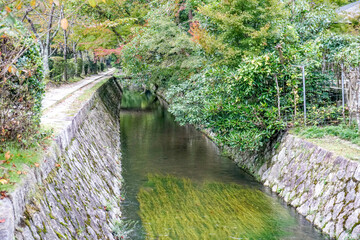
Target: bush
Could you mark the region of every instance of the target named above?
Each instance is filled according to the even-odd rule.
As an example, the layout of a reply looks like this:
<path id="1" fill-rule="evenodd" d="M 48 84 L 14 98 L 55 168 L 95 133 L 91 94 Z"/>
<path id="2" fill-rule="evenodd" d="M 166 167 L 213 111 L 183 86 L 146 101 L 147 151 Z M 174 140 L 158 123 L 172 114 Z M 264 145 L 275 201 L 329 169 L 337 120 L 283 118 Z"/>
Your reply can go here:
<path id="1" fill-rule="evenodd" d="M 40 121 L 41 101 L 44 93 L 44 89 L 41 58 L 38 47 L 30 37 L 27 37 L 21 27 L 16 22 L 10 25 L 5 22 L 0 22 L 0 29 L 4 31 L 1 40 L 1 51 L 0 60 L 3 68 L 7 68 L 6 73 L 2 72 L 0 83 L 0 147 L 6 141 L 11 141 L 16 140 L 21 143 L 25 142 L 26 138 L 34 133 L 39 129 Z M 16 62 L 13 64 L 7 64 L 7 63 Z"/>
<path id="2" fill-rule="evenodd" d="M 50 58 L 50 68 L 51 70 L 50 75 L 50 79 L 55 82 L 59 82 L 63 81 L 63 76 L 65 68 L 65 62 L 62 56 L 55 56 Z M 76 65 L 74 59 L 69 59 L 66 64 L 67 73 L 68 79 L 75 77 L 76 69 Z"/>

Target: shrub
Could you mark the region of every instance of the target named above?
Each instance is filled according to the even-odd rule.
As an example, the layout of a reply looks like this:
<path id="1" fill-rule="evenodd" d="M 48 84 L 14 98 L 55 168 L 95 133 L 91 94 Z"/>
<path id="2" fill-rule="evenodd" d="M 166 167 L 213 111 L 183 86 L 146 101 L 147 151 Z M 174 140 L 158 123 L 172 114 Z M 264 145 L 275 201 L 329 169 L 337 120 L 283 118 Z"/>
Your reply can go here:
<path id="1" fill-rule="evenodd" d="M 65 69 L 65 62 L 62 56 L 55 56 L 50 58 L 50 70 L 51 68 L 50 76 L 51 80 L 55 82 L 59 82 L 63 81 L 63 76 Z M 76 67 L 74 59 L 68 59 L 66 65 L 68 79 L 75 77 L 76 73 Z"/>
<path id="2" fill-rule="evenodd" d="M 1 40 L 1 49 L 0 60 L 2 68 L 6 70 L 1 72 L 0 87 L 0 147 L 6 141 L 16 140 L 22 143 L 29 136 L 37 131 L 40 124 L 40 119 L 41 101 L 43 96 L 44 90 L 41 59 L 38 47 L 32 39 L 26 35 L 21 26 L 14 19 L 10 24 L 9 21 L 0 22 L 0 29 L 3 31 Z"/>

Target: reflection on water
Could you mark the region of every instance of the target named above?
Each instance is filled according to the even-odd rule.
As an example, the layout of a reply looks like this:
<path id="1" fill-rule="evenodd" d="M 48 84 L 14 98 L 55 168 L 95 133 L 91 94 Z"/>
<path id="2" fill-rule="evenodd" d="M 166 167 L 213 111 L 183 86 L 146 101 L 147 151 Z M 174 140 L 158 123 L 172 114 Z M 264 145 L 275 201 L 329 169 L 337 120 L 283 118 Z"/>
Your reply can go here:
<path id="1" fill-rule="evenodd" d="M 217 182 L 223 186 L 232 186 L 236 184 L 242 189 L 255 191 L 259 201 L 252 201 L 256 209 L 267 209 L 272 205 L 276 211 L 272 211 L 275 220 L 280 216 L 290 216 L 292 224 L 276 224 L 270 228 L 278 227 L 279 231 L 273 229 L 276 233 L 283 231 L 290 233 L 281 236 L 276 234 L 271 237 L 267 236 L 259 239 L 325 239 L 304 218 L 295 213 L 293 209 L 288 207 L 277 197 L 273 195 L 253 178 L 237 167 L 230 159 L 221 156 L 218 149 L 210 140 L 190 126 L 183 127 L 175 123 L 171 115 L 162 107 L 158 104 L 154 97 L 150 95 L 125 92 L 122 101 L 122 107 L 132 110 L 123 110 L 120 117 L 122 150 L 122 159 L 125 199 L 123 203 L 123 214 L 124 218 L 141 222 L 139 215 L 139 203 L 137 199 L 140 189 L 148 185 L 148 174 L 171 175 L 177 179 L 186 178 L 191 180 L 194 185 L 201 185 L 205 182 Z M 133 233 L 131 239 L 145 239 L 145 231 L 141 224 L 139 224 Z M 245 213 L 249 219 L 253 218 L 250 223 L 263 221 L 264 217 L 256 218 L 259 212 L 252 214 Z M 158 206 L 153 205 L 154 213 L 163 211 L 166 206 L 158 203 Z M 215 206 L 210 204 L 206 207 L 201 201 L 201 208 L 210 210 Z M 185 239 L 173 234 L 171 238 L 166 237 L 158 239 Z M 197 232 L 212 228 L 210 226 L 198 228 Z M 232 218 L 236 221 L 236 215 L 228 213 Z M 205 239 L 201 232 L 197 239 Z M 202 195 L 207 188 L 199 190 Z M 178 220 L 185 226 L 188 222 Z M 236 205 L 229 205 L 229 209 L 233 209 Z M 187 202 L 189 207 L 196 203 Z M 215 237 L 207 239 L 225 239 Z M 237 195 L 239 199 L 238 205 L 242 198 Z M 241 229 L 246 226 L 237 226 Z M 147 109 L 141 112 L 140 109 Z M 220 196 L 218 191 L 216 196 Z M 162 197 L 172 197 L 168 195 Z M 161 222 L 161 218 L 156 220 Z"/>

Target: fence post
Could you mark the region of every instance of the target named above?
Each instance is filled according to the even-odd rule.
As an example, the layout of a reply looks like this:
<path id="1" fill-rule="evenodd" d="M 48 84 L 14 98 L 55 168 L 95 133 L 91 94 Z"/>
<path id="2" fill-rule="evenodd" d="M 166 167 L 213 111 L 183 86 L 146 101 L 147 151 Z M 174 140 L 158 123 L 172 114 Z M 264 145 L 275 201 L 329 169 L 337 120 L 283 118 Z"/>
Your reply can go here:
<path id="1" fill-rule="evenodd" d="M 342 62 L 341 65 L 341 76 L 342 92 L 342 114 L 344 123 L 346 122 L 345 119 L 345 98 L 344 94 L 345 96 L 344 89 L 344 68 L 343 70 L 344 66 Z"/>
<path id="2" fill-rule="evenodd" d="M 306 96 L 305 81 L 305 66 L 300 66 L 302 67 L 302 71 L 303 85 L 303 92 L 304 108 L 304 124 L 306 127 L 306 117 L 307 119 L 306 112 L 307 114 L 306 109 Z"/>

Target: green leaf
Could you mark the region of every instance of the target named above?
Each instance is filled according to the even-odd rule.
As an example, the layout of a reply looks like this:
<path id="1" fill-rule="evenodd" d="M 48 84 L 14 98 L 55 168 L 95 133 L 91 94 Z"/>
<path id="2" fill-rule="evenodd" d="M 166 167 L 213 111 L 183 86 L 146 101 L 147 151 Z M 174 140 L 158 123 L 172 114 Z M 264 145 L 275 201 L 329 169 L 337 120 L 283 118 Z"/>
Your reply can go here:
<path id="1" fill-rule="evenodd" d="M 90 5 L 90 6 L 95 7 L 96 7 L 97 4 L 95 0 L 88 0 L 88 1 Z"/>

